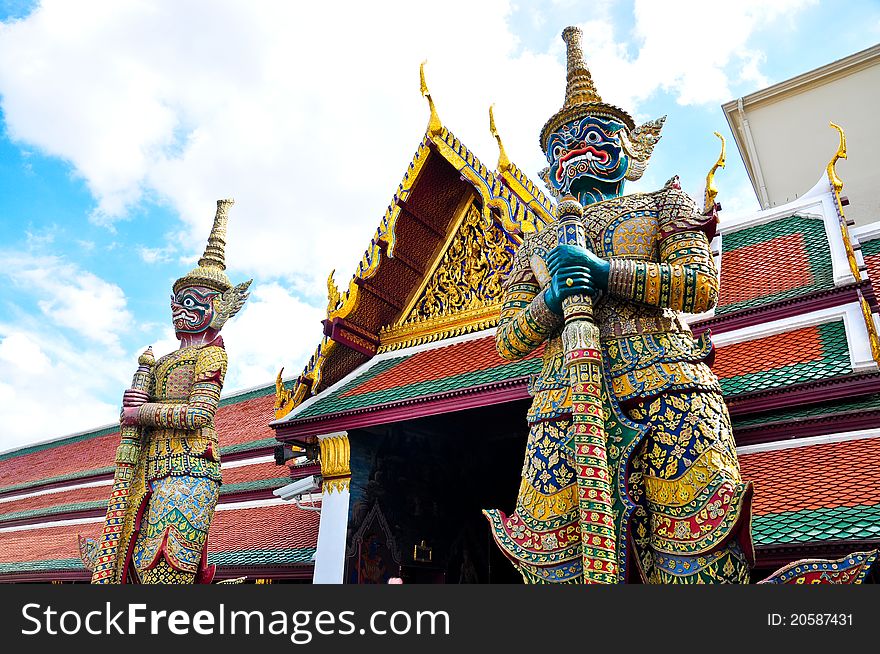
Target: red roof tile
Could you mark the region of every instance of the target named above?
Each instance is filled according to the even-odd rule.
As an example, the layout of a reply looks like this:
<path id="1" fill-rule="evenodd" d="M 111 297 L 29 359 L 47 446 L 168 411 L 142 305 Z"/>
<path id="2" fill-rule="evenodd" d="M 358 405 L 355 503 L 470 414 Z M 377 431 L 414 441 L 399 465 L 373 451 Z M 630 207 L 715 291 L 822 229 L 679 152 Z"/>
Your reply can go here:
<path id="1" fill-rule="evenodd" d="M 221 511 L 216 512 L 209 536 L 209 553 L 263 549 L 274 550 L 316 547 L 320 512 L 300 509 L 291 501 L 282 505 L 267 507 Z"/>
<path id="2" fill-rule="evenodd" d="M 866 264 L 869 277 L 875 284 L 880 285 L 880 253 L 869 255 L 864 255 L 865 264 Z"/>
<path id="3" fill-rule="evenodd" d="M 719 306 L 726 306 L 810 285 L 814 280 L 809 264 L 802 233 L 793 233 L 725 252 L 722 261 Z M 759 260 L 761 267 L 761 275 L 755 275 L 755 264 Z"/>
<path id="4" fill-rule="evenodd" d="M 279 466 L 273 462 L 262 463 L 236 467 L 222 470 L 223 485 L 228 485 L 253 481 L 277 478 L 290 478 L 290 468 L 286 466 Z"/>
<path id="5" fill-rule="evenodd" d="M 396 388 L 403 385 L 411 385 L 457 375 L 503 366 L 508 363 L 496 353 L 494 335 L 462 342 L 416 353 L 406 358 L 399 364 L 375 376 L 345 392 L 341 397 L 346 397 Z M 530 354 L 527 359 L 538 357 L 543 353 L 543 346 Z"/>
<path id="6" fill-rule="evenodd" d="M 107 500 L 111 492 L 111 485 L 81 488 L 36 496 L 0 503 L 0 514 L 6 514 L 21 511 L 39 509 L 68 504 L 103 500 Z"/>
<path id="7" fill-rule="evenodd" d="M 880 504 L 880 486 L 877 482 L 878 461 L 880 461 L 880 437 L 745 454 L 739 457 L 743 479 L 751 479 L 755 485 L 753 508 L 756 515 L 811 509 L 860 506 Z"/>
<path id="8" fill-rule="evenodd" d="M 16 456 L 0 461 L 0 488 L 48 478 L 112 466 L 116 448 L 119 443 L 118 430 L 111 433 Z M 267 425 L 274 417 L 274 393 L 269 389 L 266 395 L 219 407 L 216 422 L 221 447 L 270 438 L 274 438 L 274 431 Z"/>
<path id="9" fill-rule="evenodd" d="M 9 458 L 0 462 L 0 487 L 12 485 L 84 471 L 91 470 L 113 465 L 115 451 L 120 439 L 118 432 L 112 433 L 56 447 Z"/>
<path id="10" fill-rule="evenodd" d="M 208 548 L 210 553 L 229 552 L 249 550 L 275 550 L 316 547 L 320 513 L 300 509 L 291 502 L 275 506 L 217 511 L 210 530 Z M 102 527 L 100 522 L 84 524 L 60 526 L 0 533 L 0 564 L 7 563 L 79 558 L 77 533 L 89 537 L 97 537 Z"/>
<path id="11" fill-rule="evenodd" d="M 812 326 L 767 337 L 729 345 L 718 348 L 712 370 L 721 379 L 762 371 L 798 363 L 806 363 L 821 360 L 823 356 L 823 347 L 818 327 Z"/>
<path id="12" fill-rule="evenodd" d="M 275 419 L 274 412 L 275 395 L 273 389 L 266 395 L 220 407 L 216 413 L 215 424 L 219 438 L 220 446 L 223 447 L 275 437 L 274 430 L 269 427 L 269 423 Z"/>

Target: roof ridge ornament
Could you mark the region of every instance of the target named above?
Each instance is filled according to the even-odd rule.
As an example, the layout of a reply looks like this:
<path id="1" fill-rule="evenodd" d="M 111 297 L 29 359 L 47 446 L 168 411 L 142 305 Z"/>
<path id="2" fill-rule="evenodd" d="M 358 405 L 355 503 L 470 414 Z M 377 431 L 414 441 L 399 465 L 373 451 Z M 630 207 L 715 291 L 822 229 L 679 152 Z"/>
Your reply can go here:
<path id="1" fill-rule="evenodd" d="M 328 317 L 339 305 L 342 299 L 341 294 L 335 282 L 334 276 L 335 274 L 335 269 L 332 269 L 327 279 L 328 301 L 327 311 Z"/>
<path id="2" fill-rule="evenodd" d="M 721 150 L 718 159 L 708 172 L 706 179 L 704 210 L 706 214 L 716 209 L 716 205 L 715 200 L 718 194 L 718 189 L 715 183 L 714 176 L 718 168 L 726 168 L 726 143 L 724 137 L 716 130 L 713 134 L 721 140 Z"/>
<path id="3" fill-rule="evenodd" d="M 847 155 L 846 138 L 844 130 L 838 125 L 830 121 L 828 125 L 839 133 L 839 140 L 838 149 L 827 166 L 827 172 L 829 180 L 836 192 L 839 194 L 843 187 L 843 182 L 836 173 L 836 164 L 839 159 L 847 159 Z"/>
<path id="4" fill-rule="evenodd" d="M 430 116 L 427 131 L 431 136 L 436 136 L 442 133 L 443 128 L 434 103 L 426 83 L 424 70 L 427 59 L 420 63 L 420 91 L 423 97 L 427 98 L 430 110 Z"/>
<path id="5" fill-rule="evenodd" d="M 489 129 L 491 134 L 497 141 L 499 149 L 499 156 L 497 164 L 497 168 L 500 173 L 509 169 L 511 164 L 510 160 L 506 152 L 500 135 L 496 127 L 494 116 L 494 102 L 489 108 Z"/>

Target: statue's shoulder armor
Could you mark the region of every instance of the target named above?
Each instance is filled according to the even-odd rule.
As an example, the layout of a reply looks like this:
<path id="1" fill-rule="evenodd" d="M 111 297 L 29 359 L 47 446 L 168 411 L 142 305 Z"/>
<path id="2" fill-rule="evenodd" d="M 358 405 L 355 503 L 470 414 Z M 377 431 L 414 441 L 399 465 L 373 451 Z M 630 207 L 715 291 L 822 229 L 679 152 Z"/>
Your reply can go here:
<path id="1" fill-rule="evenodd" d="M 204 376 L 205 374 L 220 370 L 225 373 L 227 365 L 227 355 L 222 341 L 218 337 L 215 341 L 200 348 L 199 348 L 196 361 L 196 377 Z"/>
<path id="2" fill-rule="evenodd" d="M 676 175 L 666 183 L 663 188 L 650 194 L 657 207 L 661 238 L 665 238 L 673 234 L 686 231 L 696 231 L 703 232 L 710 241 L 714 238 L 717 228 L 717 217 L 714 213 L 707 216 L 700 213 L 694 200 L 680 187 L 679 179 Z"/>
<path id="3" fill-rule="evenodd" d="M 584 211 L 584 222 L 587 237 L 596 252 L 605 257 L 618 256 L 642 259 L 653 259 L 655 252 L 655 244 L 659 233 L 657 219 L 657 212 L 654 200 L 651 194 L 638 193 L 611 199 L 586 207 Z"/>

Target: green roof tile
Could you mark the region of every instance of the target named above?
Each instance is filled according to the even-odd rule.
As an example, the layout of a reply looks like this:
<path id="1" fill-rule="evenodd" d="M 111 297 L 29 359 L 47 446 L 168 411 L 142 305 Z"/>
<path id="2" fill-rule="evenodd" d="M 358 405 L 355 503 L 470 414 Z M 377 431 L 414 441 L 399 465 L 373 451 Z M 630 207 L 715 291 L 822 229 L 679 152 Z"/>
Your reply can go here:
<path id="1" fill-rule="evenodd" d="M 754 246 L 781 237 L 802 233 L 805 245 L 804 250 L 812 280 L 809 284 L 784 291 L 716 307 L 716 316 L 739 310 L 761 306 L 775 302 L 834 287 L 829 244 L 822 220 L 794 215 L 767 223 L 725 234 L 722 243 L 722 284 L 724 273 L 723 255 L 744 247 Z"/>
<path id="2" fill-rule="evenodd" d="M 880 536 L 880 505 L 866 506 L 809 509 L 754 516 L 752 520 L 752 529 L 755 545 L 777 545 L 793 543 L 804 543 L 813 541 L 874 539 Z"/>
<path id="3" fill-rule="evenodd" d="M 846 401 L 829 402 L 798 407 L 790 407 L 776 411 L 763 412 L 742 417 L 732 417 L 733 429 L 755 426 L 789 422 L 793 420 L 873 410 L 880 410 L 880 394 L 873 394 Z"/>
<path id="4" fill-rule="evenodd" d="M 803 363 L 795 363 L 775 368 L 721 379 L 720 383 L 725 396 L 729 396 L 781 387 L 839 376 L 852 372 L 844 324 L 842 320 L 817 326 L 822 344 L 821 359 Z"/>

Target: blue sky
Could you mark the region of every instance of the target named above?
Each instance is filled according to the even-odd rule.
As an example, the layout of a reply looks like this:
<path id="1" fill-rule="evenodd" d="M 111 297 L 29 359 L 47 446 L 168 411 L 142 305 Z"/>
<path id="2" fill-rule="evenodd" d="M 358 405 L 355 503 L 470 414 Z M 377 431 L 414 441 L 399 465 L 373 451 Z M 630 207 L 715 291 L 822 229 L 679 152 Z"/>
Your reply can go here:
<path id="1" fill-rule="evenodd" d="M 423 134 L 428 112 L 418 92 L 418 63 L 427 58 L 428 82 L 444 124 L 488 164 L 498 155 L 486 125 L 490 102 L 511 159 L 531 174 L 543 165 L 536 141 L 541 124 L 561 105 L 564 83 L 562 27 L 577 23 L 586 30 L 584 49 L 600 93 L 644 121 L 667 113 L 668 121 L 645 178 L 627 190 L 650 190 L 677 173 L 690 193 L 700 196 L 706 171 L 718 155 L 717 130 L 729 139 L 728 169 L 719 174 L 720 200 L 729 213 L 758 208 L 719 105 L 880 42 L 880 2 L 863 0 L 844 3 L 795 0 L 727 2 L 555 2 L 337 3 L 332 14 L 286 2 L 261 4 L 257 13 L 248 2 L 0 2 L 0 259 L 0 450 L 113 422 L 139 350 L 152 343 L 161 354 L 175 347 L 167 301 L 172 281 L 190 269 L 203 246 L 218 197 L 234 196 L 227 256 L 232 281 L 255 278 L 250 305 L 223 331 L 231 359 L 226 391 L 269 383 L 282 365 L 289 375 L 299 370 L 319 340 L 327 273 L 334 267 L 341 287 L 352 273 Z"/>

